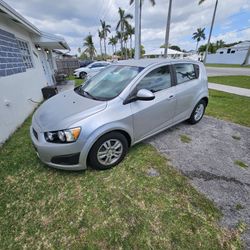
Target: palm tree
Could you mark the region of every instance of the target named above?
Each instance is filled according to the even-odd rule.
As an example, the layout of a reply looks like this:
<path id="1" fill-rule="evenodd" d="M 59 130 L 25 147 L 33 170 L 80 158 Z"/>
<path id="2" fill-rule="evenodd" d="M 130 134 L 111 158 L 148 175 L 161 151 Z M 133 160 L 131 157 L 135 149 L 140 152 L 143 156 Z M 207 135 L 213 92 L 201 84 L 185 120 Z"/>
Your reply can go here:
<path id="1" fill-rule="evenodd" d="M 205 28 L 201 29 L 203 28 L 198 28 L 196 32 L 193 33 L 192 39 L 197 41 L 196 48 L 196 52 L 197 52 L 199 41 L 200 43 L 201 39 L 205 40 L 205 32 L 204 34 Z"/>
<path id="2" fill-rule="evenodd" d="M 217 40 L 216 43 L 216 49 L 221 48 L 225 46 L 225 42 L 222 40 Z"/>
<path id="3" fill-rule="evenodd" d="M 96 52 L 96 50 L 94 46 L 93 39 L 93 37 L 90 33 L 84 40 L 83 47 L 85 47 L 84 53 L 87 53 L 91 59 L 92 61 Z"/>
<path id="4" fill-rule="evenodd" d="M 135 32 L 135 28 L 133 27 L 132 27 L 129 23 L 127 27 L 126 25 L 126 32 L 130 39 L 130 51 L 132 48 L 132 36 L 133 36 Z"/>
<path id="5" fill-rule="evenodd" d="M 102 31 L 98 29 L 98 33 L 100 46 L 100 51 L 101 57 L 103 53 L 102 52 L 102 39 L 104 38 L 103 33 Z"/>
<path id="6" fill-rule="evenodd" d="M 125 53 L 125 59 L 129 58 L 128 57 L 127 51 L 128 53 L 127 48 L 128 34 L 126 31 L 123 36 L 124 43 Z"/>
<path id="7" fill-rule="evenodd" d="M 138 37 L 139 43 L 139 49 L 141 45 L 141 22 L 142 10 L 142 6 L 143 0 L 140 0 L 140 11 L 139 22 L 138 26 L 139 24 L 139 32 L 138 36 L 140 37 Z M 149 0 L 153 7 L 156 3 L 155 0 Z M 131 6 L 134 2 L 134 0 L 130 0 L 130 4 Z M 140 50 L 139 52 L 139 58 L 140 56 Z"/>
<path id="8" fill-rule="evenodd" d="M 117 24 L 116 29 L 118 31 L 120 27 L 121 37 L 120 35 L 121 47 L 121 52 L 123 48 L 123 38 L 125 29 L 128 25 L 128 20 L 133 18 L 134 17 L 130 14 L 125 14 L 125 10 L 122 10 L 119 6 L 118 14 L 119 12 L 119 20 Z"/>
<path id="9" fill-rule="evenodd" d="M 112 46 L 113 56 L 116 52 L 116 50 L 117 38 L 113 36 L 109 38 L 109 43 L 108 44 Z"/>
<path id="10" fill-rule="evenodd" d="M 123 45 L 122 42 L 123 44 L 123 36 L 121 32 L 119 31 L 117 31 L 116 34 L 116 38 L 119 42 L 120 40 L 120 48 L 122 54 L 122 49 Z"/>
<path id="11" fill-rule="evenodd" d="M 103 36 L 104 42 L 104 50 L 105 56 L 107 55 L 106 50 L 106 39 L 109 32 L 110 34 L 110 30 L 111 26 L 105 23 L 107 22 L 100 20 L 102 29 Z"/>
<path id="12" fill-rule="evenodd" d="M 206 58 L 207 56 L 210 43 L 210 41 L 211 37 L 214 24 L 216 13 L 218 4 L 218 0 L 216 0 L 214 10 L 212 19 L 210 29 L 208 40 L 206 49 L 205 54 L 203 61 L 205 64 L 206 62 Z M 199 5 L 203 3 L 206 0 L 199 0 Z"/>

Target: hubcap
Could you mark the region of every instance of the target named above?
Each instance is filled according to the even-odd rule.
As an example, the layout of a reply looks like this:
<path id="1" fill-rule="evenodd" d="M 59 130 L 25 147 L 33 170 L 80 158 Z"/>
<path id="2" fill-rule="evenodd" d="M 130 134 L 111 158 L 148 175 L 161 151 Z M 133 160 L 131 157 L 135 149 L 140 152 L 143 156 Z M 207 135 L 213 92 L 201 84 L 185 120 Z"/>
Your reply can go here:
<path id="1" fill-rule="evenodd" d="M 203 104 L 199 104 L 196 109 L 194 115 L 194 119 L 197 121 L 199 121 L 202 117 L 204 110 L 204 105 Z"/>
<path id="2" fill-rule="evenodd" d="M 97 154 L 97 158 L 99 162 L 100 163 L 106 166 L 109 165 L 116 163 L 120 158 L 122 154 L 123 150 L 123 146 L 121 142 L 117 139 L 111 139 L 106 141 L 99 147 Z"/>

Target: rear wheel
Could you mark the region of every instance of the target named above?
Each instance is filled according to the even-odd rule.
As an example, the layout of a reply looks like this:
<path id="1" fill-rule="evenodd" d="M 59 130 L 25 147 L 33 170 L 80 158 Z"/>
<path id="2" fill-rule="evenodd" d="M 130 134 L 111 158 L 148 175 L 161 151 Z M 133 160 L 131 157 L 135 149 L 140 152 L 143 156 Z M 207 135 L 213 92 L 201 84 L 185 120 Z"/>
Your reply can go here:
<path id="1" fill-rule="evenodd" d="M 90 166 L 96 169 L 102 170 L 111 168 L 117 165 L 122 161 L 126 154 L 128 150 L 128 144 L 127 140 L 124 135 L 118 132 L 112 132 L 102 136 L 102 137 L 97 140 L 91 149 L 89 155 L 89 160 Z"/>
<path id="2" fill-rule="evenodd" d="M 81 72 L 79 75 L 79 76 L 81 79 L 85 79 L 87 75 L 85 72 Z"/>
<path id="3" fill-rule="evenodd" d="M 202 118 L 205 112 L 206 106 L 206 102 L 204 100 L 200 100 L 198 104 L 195 107 L 189 119 L 189 121 L 191 124 L 195 124 L 199 122 Z"/>

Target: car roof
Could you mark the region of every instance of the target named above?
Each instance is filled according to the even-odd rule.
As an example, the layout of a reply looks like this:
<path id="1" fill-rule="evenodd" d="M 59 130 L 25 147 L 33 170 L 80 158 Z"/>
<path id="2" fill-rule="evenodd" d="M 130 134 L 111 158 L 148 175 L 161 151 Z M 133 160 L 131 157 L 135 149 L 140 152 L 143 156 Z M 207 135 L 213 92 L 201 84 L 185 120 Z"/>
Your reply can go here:
<path id="1" fill-rule="evenodd" d="M 153 59 L 141 59 L 137 60 L 133 59 L 127 60 L 122 60 L 115 63 L 114 64 L 120 65 L 133 66 L 140 67 L 144 67 L 144 68 L 149 66 L 156 65 L 162 63 L 175 63 L 186 62 L 197 63 L 198 65 L 198 62 L 193 60 L 185 59 L 171 59 L 159 58 L 155 58 Z"/>
<path id="2" fill-rule="evenodd" d="M 109 65 L 109 62 L 105 61 L 95 61 L 92 63 L 108 63 Z"/>

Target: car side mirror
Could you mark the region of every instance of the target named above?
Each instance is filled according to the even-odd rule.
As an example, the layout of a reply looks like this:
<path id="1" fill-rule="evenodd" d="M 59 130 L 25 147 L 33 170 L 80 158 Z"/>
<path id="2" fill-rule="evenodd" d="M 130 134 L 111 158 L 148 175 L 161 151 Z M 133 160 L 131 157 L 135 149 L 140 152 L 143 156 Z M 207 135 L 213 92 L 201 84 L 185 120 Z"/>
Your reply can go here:
<path id="1" fill-rule="evenodd" d="M 149 101 L 154 99 L 155 97 L 155 95 L 150 91 L 146 89 L 141 89 L 137 92 L 136 97 L 137 100 Z"/>

